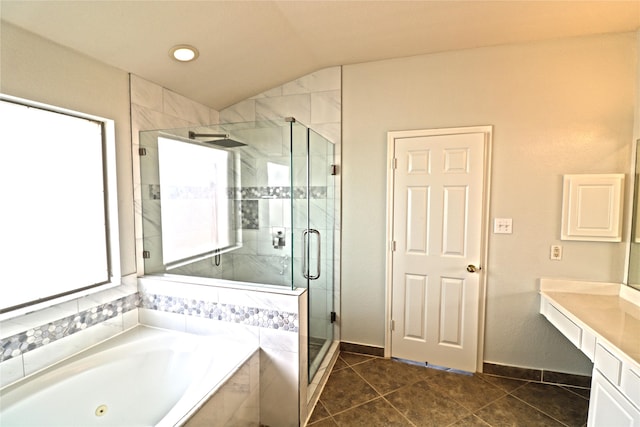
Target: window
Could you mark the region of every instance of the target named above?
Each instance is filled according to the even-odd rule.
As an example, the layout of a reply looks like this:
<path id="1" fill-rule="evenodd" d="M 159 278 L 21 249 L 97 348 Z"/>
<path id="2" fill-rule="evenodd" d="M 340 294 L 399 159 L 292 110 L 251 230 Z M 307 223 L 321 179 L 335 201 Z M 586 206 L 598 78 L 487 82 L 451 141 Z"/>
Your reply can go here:
<path id="1" fill-rule="evenodd" d="M 0 95 L 0 192 L 3 207 L 0 212 L 0 314 L 47 301 L 51 303 L 80 296 L 75 293 L 116 285 L 120 283 L 115 172 L 115 150 L 113 138 L 113 122 L 15 98 Z"/>
<path id="2" fill-rule="evenodd" d="M 233 155 L 228 151 L 196 143 L 192 143 L 165 137 L 158 137 L 158 162 L 161 193 L 161 226 L 163 263 L 168 268 L 176 267 L 200 259 L 206 258 L 237 247 L 234 207 L 231 195 L 233 179 L 232 167 Z"/>

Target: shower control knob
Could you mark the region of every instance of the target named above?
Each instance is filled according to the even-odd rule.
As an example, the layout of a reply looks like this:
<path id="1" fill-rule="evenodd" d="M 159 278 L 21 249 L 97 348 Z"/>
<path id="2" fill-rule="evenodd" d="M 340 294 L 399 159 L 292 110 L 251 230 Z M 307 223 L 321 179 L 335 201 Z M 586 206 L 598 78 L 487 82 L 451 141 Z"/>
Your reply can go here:
<path id="1" fill-rule="evenodd" d="M 468 272 L 473 273 L 477 272 L 482 269 L 480 268 L 482 267 L 477 267 L 471 264 L 467 266 L 466 269 Z"/>

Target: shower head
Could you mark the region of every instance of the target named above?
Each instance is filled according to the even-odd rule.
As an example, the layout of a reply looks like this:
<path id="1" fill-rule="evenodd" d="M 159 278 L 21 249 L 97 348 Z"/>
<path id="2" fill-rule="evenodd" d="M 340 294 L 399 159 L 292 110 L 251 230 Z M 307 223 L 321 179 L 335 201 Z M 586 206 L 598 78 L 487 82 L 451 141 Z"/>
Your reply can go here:
<path id="1" fill-rule="evenodd" d="M 223 138 L 217 140 L 205 141 L 206 143 L 223 147 L 228 148 L 233 148 L 237 147 L 246 146 L 247 144 L 231 139 L 227 138 Z"/>
<path id="2" fill-rule="evenodd" d="M 230 139 L 228 134 L 199 134 L 189 130 L 188 134 L 190 139 L 203 138 L 219 138 L 212 140 L 208 141 L 204 141 L 205 143 L 220 146 L 226 148 L 233 148 L 237 147 L 246 146 L 247 144 L 231 139 Z"/>

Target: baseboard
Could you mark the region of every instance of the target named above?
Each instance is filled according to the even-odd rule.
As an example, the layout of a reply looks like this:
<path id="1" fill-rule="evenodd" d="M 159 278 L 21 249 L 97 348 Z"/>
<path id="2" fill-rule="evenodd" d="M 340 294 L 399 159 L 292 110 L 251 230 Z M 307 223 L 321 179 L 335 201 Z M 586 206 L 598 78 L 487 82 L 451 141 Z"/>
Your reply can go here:
<path id="1" fill-rule="evenodd" d="M 483 374 L 522 380 L 560 385 L 565 385 L 575 387 L 590 388 L 591 382 L 591 377 L 582 375 L 570 374 L 545 370 L 524 368 L 490 363 L 485 362 L 483 365 Z"/>
<path id="2" fill-rule="evenodd" d="M 362 354 L 380 357 L 384 357 L 384 347 L 379 347 L 366 345 L 344 342 L 340 342 L 340 351 Z"/>

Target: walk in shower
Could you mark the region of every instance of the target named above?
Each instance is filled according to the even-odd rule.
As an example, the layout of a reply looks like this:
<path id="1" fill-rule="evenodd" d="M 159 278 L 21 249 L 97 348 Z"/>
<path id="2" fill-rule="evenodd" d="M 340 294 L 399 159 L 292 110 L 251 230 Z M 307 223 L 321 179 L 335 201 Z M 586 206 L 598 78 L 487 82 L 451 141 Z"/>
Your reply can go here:
<path id="1" fill-rule="evenodd" d="M 170 274 L 222 279 L 246 284 L 308 289 L 309 376 L 311 380 L 333 341 L 334 247 L 335 229 L 334 146 L 330 141 L 292 118 L 278 120 L 238 123 L 140 132 L 140 152 L 144 261 L 145 274 Z"/>

